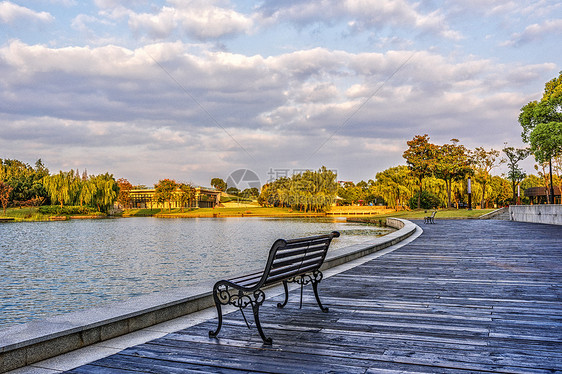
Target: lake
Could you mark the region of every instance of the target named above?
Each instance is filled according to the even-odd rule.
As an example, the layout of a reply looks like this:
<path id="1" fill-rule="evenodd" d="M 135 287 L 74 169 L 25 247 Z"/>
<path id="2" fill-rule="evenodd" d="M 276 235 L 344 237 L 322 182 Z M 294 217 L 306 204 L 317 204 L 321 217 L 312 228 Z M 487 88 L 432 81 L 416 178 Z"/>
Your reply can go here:
<path id="1" fill-rule="evenodd" d="M 221 218 L 164 219 L 163 218 L 133 218 L 89 220 L 73 220 L 58 222 L 0 223 L 0 327 L 7 326 L 85 308 L 93 307 L 143 294 L 192 285 L 204 280 L 217 280 L 229 275 L 263 268 L 271 245 L 278 238 L 288 239 L 327 233 L 336 230 L 341 232 L 342 236 L 331 243 L 330 252 L 387 233 L 387 229 L 335 219 Z"/>

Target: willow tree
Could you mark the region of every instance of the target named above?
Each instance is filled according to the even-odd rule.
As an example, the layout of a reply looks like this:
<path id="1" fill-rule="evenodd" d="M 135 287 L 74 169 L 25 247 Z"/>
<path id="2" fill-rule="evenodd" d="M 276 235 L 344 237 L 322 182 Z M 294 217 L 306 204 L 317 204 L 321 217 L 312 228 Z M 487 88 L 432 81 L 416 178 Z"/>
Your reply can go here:
<path id="1" fill-rule="evenodd" d="M 326 209 L 335 202 L 338 187 L 336 174 L 323 166 L 317 171 L 308 170 L 301 173 L 295 174 L 290 178 L 283 177 L 263 186 L 258 200 L 261 205 L 268 206 L 282 206 L 289 207 L 303 211 L 322 211 Z"/>
<path id="2" fill-rule="evenodd" d="M 113 177 L 113 175 L 108 173 L 104 173 L 89 179 L 93 185 L 94 192 L 92 201 L 100 212 L 107 212 L 111 207 L 117 199 L 119 188 L 117 183 Z"/>
<path id="3" fill-rule="evenodd" d="M 62 208 L 64 204 L 71 203 L 73 202 L 75 198 L 77 185 L 75 181 L 75 176 L 73 171 L 67 172 L 59 171 L 59 173 L 57 174 L 46 176 L 42 179 L 42 183 L 50 196 L 53 203 L 58 202 Z"/>
<path id="4" fill-rule="evenodd" d="M 90 205 L 94 202 L 96 191 L 96 186 L 92 180 L 86 179 L 81 181 L 80 187 L 80 191 L 78 197 L 79 202 L 81 207 L 83 204 Z"/>
<path id="5" fill-rule="evenodd" d="M 401 165 L 402 166 L 392 167 L 376 174 L 376 177 L 373 186 L 374 191 L 385 200 L 388 206 L 395 209 L 402 205 L 413 196 L 411 188 L 415 186 L 416 182 L 409 171 L 407 166 Z"/>

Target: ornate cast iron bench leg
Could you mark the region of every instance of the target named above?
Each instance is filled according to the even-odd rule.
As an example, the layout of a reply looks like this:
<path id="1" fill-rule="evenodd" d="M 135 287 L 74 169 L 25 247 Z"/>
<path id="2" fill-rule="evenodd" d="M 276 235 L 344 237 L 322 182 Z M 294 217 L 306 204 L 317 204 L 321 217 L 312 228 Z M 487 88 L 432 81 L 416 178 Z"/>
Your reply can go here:
<path id="1" fill-rule="evenodd" d="M 278 308 L 282 308 L 287 305 L 289 295 L 288 288 L 288 284 L 287 280 L 283 280 L 283 284 L 285 292 L 285 299 L 283 303 L 278 303 L 277 306 Z"/>
<path id="2" fill-rule="evenodd" d="M 265 299 L 265 294 L 260 288 L 252 293 L 246 293 L 239 289 L 237 293 L 231 293 L 229 287 L 223 284 L 215 287 L 214 286 L 213 295 L 218 315 L 218 328 L 214 331 L 209 331 L 209 337 L 214 338 L 218 335 L 221 329 L 223 320 L 222 315 L 222 310 L 221 305 L 232 305 L 240 309 L 240 310 L 249 329 L 251 327 L 244 314 L 243 309 L 251 304 L 255 323 L 261 338 L 266 345 L 272 345 L 272 339 L 265 336 L 259 318 L 259 308 L 263 303 Z"/>
<path id="3" fill-rule="evenodd" d="M 329 311 L 329 308 L 323 306 L 320 300 L 318 292 L 318 285 L 322 279 L 323 277 L 323 273 L 319 271 L 315 271 L 317 272 L 314 272 L 313 277 L 311 281 L 316 300 L 321 310 L 325 313 Z"/>
<path id="4" fill-rule="evenodd" d="M 263 301 L 263 299 L 260 303 L 257 299 L 256 301 L 252 303 L 252 308 L 254 316 L 254 320 L 258 331 L 262 340 L 265 345 L 272 345 L 272 339 L 268 337 L 266 337 L 262 329 L 259 317 L 259 308 Z"/>
<path id="5" fill-rule="evenodd" d="M 227 290 L 225 291 L 221 291 L 217 288 L 216 287 L 213 291 L 213 295 L 215 304 L 217 309 L 218 317 L 218 326 L 216 330 L 214 331 L 209 331 L 209 337 L 213 338 L 217 336 L 221 329 L 222 325 L 222 318 L 221 301 L 219 298 L 219 292 L 228 292 Z"/>

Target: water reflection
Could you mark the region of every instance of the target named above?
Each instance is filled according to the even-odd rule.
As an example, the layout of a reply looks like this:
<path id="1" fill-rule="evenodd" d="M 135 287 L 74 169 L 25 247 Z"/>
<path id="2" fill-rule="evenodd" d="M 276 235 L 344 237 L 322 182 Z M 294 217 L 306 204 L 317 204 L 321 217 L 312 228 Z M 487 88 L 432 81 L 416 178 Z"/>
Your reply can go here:
<path id="1" fill-rule="evenodd" d="M 266 219 L 262 218 L 181 219 L 129 218 L 110 220 L 73 220 L 61 222 L 42 222 L 1 224 L 0 232 L 0 327 L 124 299 L 134 296 L 176 287 L 181 287 L 263 267 L 271 244 L 278 238 L 291 238 L 321 234 L 335 230 L 341 231 L 342 236 L 333 242 L 330 252 L 384 233 L 384 229 L 337 220 Z"/>

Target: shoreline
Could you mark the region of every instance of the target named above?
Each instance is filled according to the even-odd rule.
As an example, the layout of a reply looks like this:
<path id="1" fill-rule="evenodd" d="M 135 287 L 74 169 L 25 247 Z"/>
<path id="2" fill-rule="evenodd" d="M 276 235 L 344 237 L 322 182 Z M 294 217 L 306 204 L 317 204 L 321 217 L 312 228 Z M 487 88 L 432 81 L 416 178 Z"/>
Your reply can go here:
<path id="1" fill-rule="evenodd" d="M 304 212 L 292 211 L 288 208 L 257 207 L 238 207 L 198 208 L 181 212 L 178 208 L 168 212 L 164 209 L 129 209 L 119 214 L 107 215 L 94 214 L 90 215 L 62 215 L 58 216 L 48 215 L 42 215 L 31 209 L 22 210 L 14 208 L 11 215 L 0 217 L 0 223 L 29 222 L 44 222 L 92 219 L 109 219 L 139 217 L 169 218 L 215 218 L 246 217 L 277 218 L 344 218 L 351 221 L 377 224 L 390 216 L 405 219 L 423 219 L 429 210 L 391 210 L 380 207 L 338 207 L 326 212 Z M 441 209 L 437 211 L 436 219 L 478 219 L 495 209 L 476 209 L 469 211 L 465 209 Z"/>
<path id="2" fill-rule="evenodd" d="M 141 217 L 170 218 L 216 218 L 239 217 L 282 218 L 324 218 L 328 217 L 333 218 L 354 216 L 358 215 L 368 217 L 372 217 L 381 215 L 381 209 L 362 209 L 358 212 L 359 209 L 338 209 L 341 211 L 315 212 L 305 212 L 293 211 L 289 208 L 276 208 L 253 206 L 255 207 L 229 207 L 185 209 L 184 213 L 178 209 L 174 209 L 170 212 L 165 209 L 128 209 L 118 214 L 106 215 L 95 214 L 89 215 L 80 214 L 74 215 L 44 215 L 37 212 L 37 209 L 24 209 L 12 208 L 12 214 L 0 217 L 0 222 L 35 222 L 66 221 L 76 219 L 107 219 Z"/>

